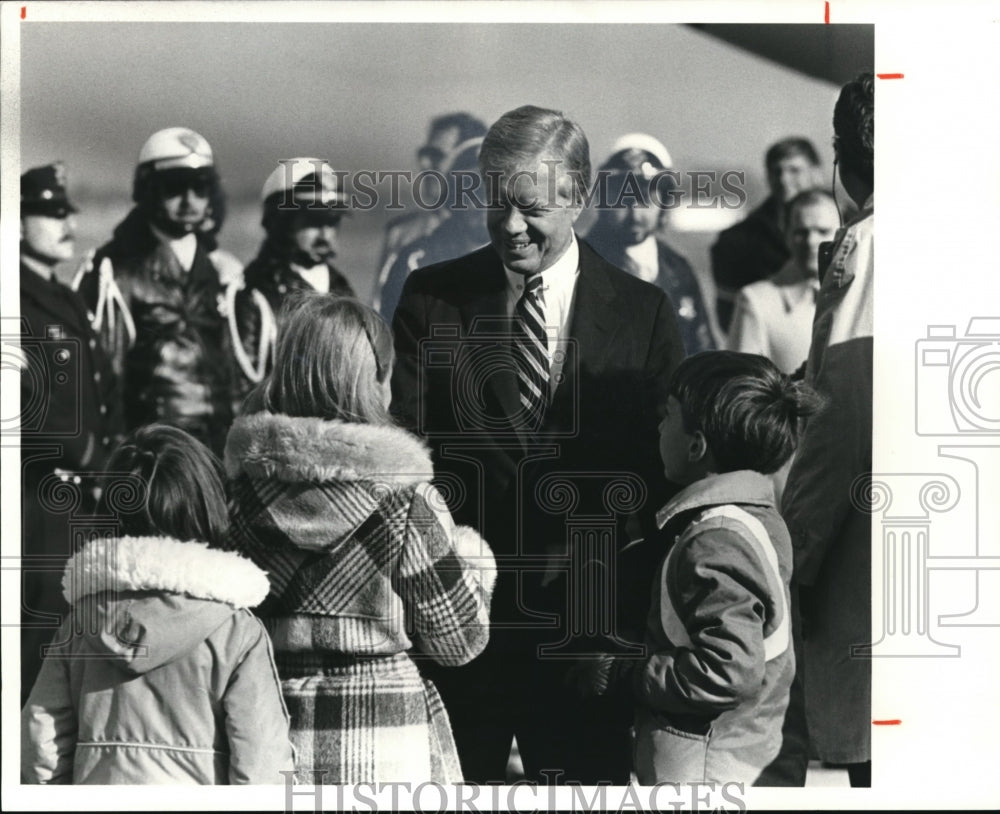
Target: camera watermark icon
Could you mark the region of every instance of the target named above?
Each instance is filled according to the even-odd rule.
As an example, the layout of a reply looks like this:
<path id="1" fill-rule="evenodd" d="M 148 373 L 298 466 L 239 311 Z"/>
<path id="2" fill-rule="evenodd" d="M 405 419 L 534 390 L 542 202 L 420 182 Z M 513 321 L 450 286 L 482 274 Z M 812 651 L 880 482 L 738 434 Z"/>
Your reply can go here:
<path id="1" fill-rule="evenodd" d="M 935 571 L 976 571 L 977 579 L 985 572 L 1000 571 L 1000 552 L 984 555 L 977 542 L 975 550 L 967 554 L 958 552 L 938 553 L 932 551 L 931 535 L 933 516 L 953 511 L 962 499 L 962 491 L 956 479 L 944 473 L 886 473 L 858 478 L 852 490 L 852 500 L 857 507 L 881 518 L 881 602 L 876 603 L 876 627 L 882 634 L 872 645 L 854 645 L 852 656 L 903 657 L 947 657 L 960 655 L 960 646 L 939 641 L 935 638 L 931 616 L 931 574 Z M 976 626 L 967 619 L 983 609 L 978 598 L 971 614 L 939 615 L 937 622 L 938 635 L 945 626 Z M 998 619 L 987 624 L 1000 624 Z M 957 623 L 948 619 L 966 620 Z"/>
<path id="2" fill-rule="evenodd" d="M 1000 317 L 973 317 L 962 337 L 956 336 L 956 326 L 928 325 L 927 337 L 916 341 L 916 390 L 915 431 L 918 436 L 960 436 L 969 441 L 978 437 L 982 442 L 938 446 L 938 458 L 964 462 L 974 488 L 963 489 L 954 476 L 942 472 L 874 474 L 857 480 L 851 489 L 854 506 L 878 517 L 881 530 L 880 562 L 882 598 L 875 608 L 882 635 L 872 644 L 852 647 L 852 656 L 929 657 L 960 655 L 960 646 L 936 640 L 931 619 L 931 574 L 936 571 L 973 571 L 975 580 L 971 610 L 937 614 L 937 637 L 946 628 L 1000 626 L 1000 510 L 995 496 L 1000 494 L 1000 422 Z M 932 551 L 933 519 L 957 510 L 974 516 L 974 539 L 963 538 L 967 551 Z"/>
<path id="3" fill-rule="evenodd" d="M 545 440 L 576 436 L 579 425 L 579 378 L 576 374 L 577 344 L 574 338 L 559 338 L 555 330 L 549 328 L 548 347 L 556 398 L 560 400 L 559 421 L 538 425 L 537 415 L 521 402 L 519 386 L 519 360 L 516 348 L 522 334 L 512 329 L 511 318 L 504 316 L 480 316 L 473 320 L 467 334 L 456 324 L 432 325 L 431 334 L 418 342 L 418 384 L 419 402 L 416 407 L 418 433 L 424 437 L 526 441 Z"/>
<path id="4" fill-rule="evenodd" d="M 973 434 L 1000 435 L 1000 317 L 975 317 L 970 320 L 964 336 L 957 337 L 955 326 L 928 325 L 927 338 L 916 342 L 916 431 L 918 435 L 944 436 Z"/>
<path id="5" fill-rule="evenodd" d="M 15 387 L 14 377 L 19 377 L 21 400 L 16 414 L 0 416 L 0 435 L 19 435 L 23 438 L 43 436 L 48 439 L 79 437 L 82 431 L 80 377 L 82 349 L 80 339 L 65 336 L 59 325 L 46 326 L 44 336 L 34 336 L 26 319 L 3 318 L 0 333 L 0 362 L 5 387 Z M 52 404 L 59 404 L 59 426 L 53 426 L 47 420 Z"/>

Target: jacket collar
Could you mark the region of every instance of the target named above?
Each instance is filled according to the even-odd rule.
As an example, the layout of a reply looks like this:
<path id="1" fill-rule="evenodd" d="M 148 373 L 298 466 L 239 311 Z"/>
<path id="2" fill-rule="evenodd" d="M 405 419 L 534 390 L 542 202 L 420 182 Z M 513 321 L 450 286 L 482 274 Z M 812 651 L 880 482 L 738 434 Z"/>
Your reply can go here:
<path id="1" fill-rule="evenodd" d="M 864 222 L 873 217 L 874 211 L 873 194 L 868 196 L 860 210 L 838 230 L 835 237 L 833 253 L 828 267 L 822 278 L 822 284 L 832 288 L 844 288 L 855 279 L 855 268 L 846 261 L 860 240 L 865 239 L 864 235 L 870 236 L 873 222 Z"/>
<path id="2" fill-rule="evenodd" d="M 47 279 L 35 271 L 21 257 L 19 272 L 19 279 L 21 296 L 29 296 L 43 304 L 48 300 L 54 286 L 58 284 L 53 276 Z"/>
<path id="3" fill-rule="evenodd" d="M 272 478 L 287 482 L 317 482 L 373 480 L 400 485 L 411 485 L 429 481 L 434 476 L 429 450 L 420 439 L 395 426 L 380 426 L 314 418 L 306 418 L 261 412 L 240 417 L 234 422 L 227 439 L 224 458 L 227 476 L 235 477 L 242 473 L 256 478 Z"/>
<path id="4" fill-rule="evenodd" d="M 20 267 L 20 295 L 22 303 L 29 299 L 36 309 L 52 316 L 53 328 L 57 325 L 68 326 L 76 333 L 89 336 L 91 332 L 84 305 L 77 294 L 53 277 L 47 280 L 27 266 L 22 260 Z"/>
<path id="5" fill-rule="evenodd" d="M 63 595 L 71 605 L 86 596 L 108 591 L 163 591 L 191 596 L 195 598 L 223 602 L 239 608 L 257 606 L 268 595 L 269 583 L 266 574 L 250 561 L 236 553 L 209 548 L 206 543 L 194 541 L 184 542 L 169 537 L 124 537 L 116 539 L 96 537 L 68 560 L 62 580 Z"/>
<path id="6" fill-rule="evenodd" d="M 657 528 L 661 529 L 672 519 L 683 512 L 715 505 L 732 503 L 773 507 L 775 502 L 772 482 L 769 477 L 752 470 L 740 470 L 708 476 L 689 485 L 676 494 L 656 515 Z"/>

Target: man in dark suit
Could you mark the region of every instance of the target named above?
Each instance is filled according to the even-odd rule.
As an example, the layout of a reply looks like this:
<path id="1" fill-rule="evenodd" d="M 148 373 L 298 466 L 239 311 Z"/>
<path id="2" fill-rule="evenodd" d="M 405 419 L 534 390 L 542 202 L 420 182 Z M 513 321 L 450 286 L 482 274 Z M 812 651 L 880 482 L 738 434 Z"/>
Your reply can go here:
<path id="1" fill-rule="evenodd" d="M 112 368 L 89 324 L 86 308 L 80 296 L 54 278 L 54 267 L 74 256 L 74 208 L 67 197 L 64 167 L 59 163 L 28 170 L 21 177 L 20 299 L 21 397 L 22 534 L 23 541 L 21 691 L 22 704 L 26 700 L 41 666 L 42 653 L 69 607 L 61 593 L 62 568 L 73 550 L 71 516 L 92 513 L 96 498 L 97 473 L 101 472 L 121 426 L 118 390 Z"/>
<path id="2" fill-rule="evenodd" d="M 467 781 L 503 781 L 512 739 L 516 737 L 527 777 L 537 781 L 628 782 L 630 706 L 625 699 L 576 700 L 565 684 L 568 659 L 606 647 L 637 653 L 628 630 L 639 624 L 649 599 L 648 582 L 621 578 L 617 550 L 653 525 L 652 513 L 671 493 L 658 458 L 657 409 L 665 400 L 669 376 L 684 355 L 675 312 L 664 292 L 606 263 L 573 233 L 591 173 L 588 141 L 579 126 L 555 111 L 526 106 L 502 115 L 486 135 L 478 161 L 488 197 L 487 223 L 491 245 L 460 258 L 416 271 L 408 277 L 394 319 L 397 359 L 392 381 L 394 413 L 431 443 L 438 481 L 457 522 L 474 526 L 494 548 L 500 572 L 491 610 L 491 643 L 470 665 L 431 673 L 447 706 Z"/>
<path id="3" fill-rule="evenodd" d="M 806 138 L 791 137 L 773 144 L 766 153 L 765 164 L 770 196 L 743 220 L 721 232 L 711 250 L 712 269 L 717 289 L 717 318 L 723 332 L 729 332 L 737 296 L 740 289 L 776 273 L 790 257 L 785 238 L 785 206 L 799 193 L 817 186 L 822 182 L 820 160 L 814 144 Z"/>

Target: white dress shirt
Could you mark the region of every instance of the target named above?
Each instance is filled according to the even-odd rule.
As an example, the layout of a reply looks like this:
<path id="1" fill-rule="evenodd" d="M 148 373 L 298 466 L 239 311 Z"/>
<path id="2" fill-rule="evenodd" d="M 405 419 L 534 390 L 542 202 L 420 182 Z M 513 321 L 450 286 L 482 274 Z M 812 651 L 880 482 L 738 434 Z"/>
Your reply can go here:
<path id="1" fill-rule="evenodd" d="M 659 253 L 657 241 L 653 235 L 649 235 L 646 239 L 636 244 L 625 247 L 625 254 L 634 268 L 625 269 L 633 273 L 645 282 L 655 283 L 659 275 Z"/>
<path id="2" fill-rule="evenodd" d="M 292 270 L 306 281 L 312 288 L 321 293 L 329 293 L 330 285 L 330 276 L 328 266 L 324 263 L 320 263 L 308 268 L 299 265 L 291 262 L 290 266 Z"/>

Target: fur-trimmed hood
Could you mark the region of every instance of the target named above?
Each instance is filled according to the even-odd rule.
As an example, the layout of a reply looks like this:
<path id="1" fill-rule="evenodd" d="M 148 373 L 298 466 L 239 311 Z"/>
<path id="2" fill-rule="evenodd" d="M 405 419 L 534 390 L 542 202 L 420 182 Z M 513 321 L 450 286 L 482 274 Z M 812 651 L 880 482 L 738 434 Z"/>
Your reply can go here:
<path id="1" fill-rule="evenodd" d="M 83 633 L 97 652 L 117 662 L 124 670 L 141 674 L 188 653 L 238 610 L 261 604 L 270 589 L 266 573 L 238 553 L 210 549 L 206 543 L 181 541 L 163 537 L 123 537 L 118 539 L 100 538 L 91 541 L 69 559 L 62 579 L 63 593 L 68 602 L 78 608 L 78 617 L 85 622 Z"/>
<path id="2" fill-rule="evenodd" d="M 421 440 L 398 427 L 351 423 L 335 420 L 296 417 L 263 412 L 237 418 L 230 431 L 225 448 L 225 469 L 230 478 L 243 473 L 253 478 L 272 478 L 287 482 L 323 482 L 368 480 L 400 486 L 414 485 L 428 481 L 434 476 L 430 453 Z"/>
<path id="3" fill-rule="evenodd" d="M 225 450 L 226 473 L 232 480 L 245 476 L 250 482 L 236 486 L 238 509 L 234 516 L 234 525 L 239 525 L 242 512 L 253 506 L 252 517 L 265 508 L 269 518 L 287 540 L 305 549 L 324 549 L 344 541 L 392 495 L 428 483 L 434 475 L 429 452 L 418 438 L 399 428 L 311 418 L 298 418 L 264 412 L 238 418 L 230 431 Z"/>

